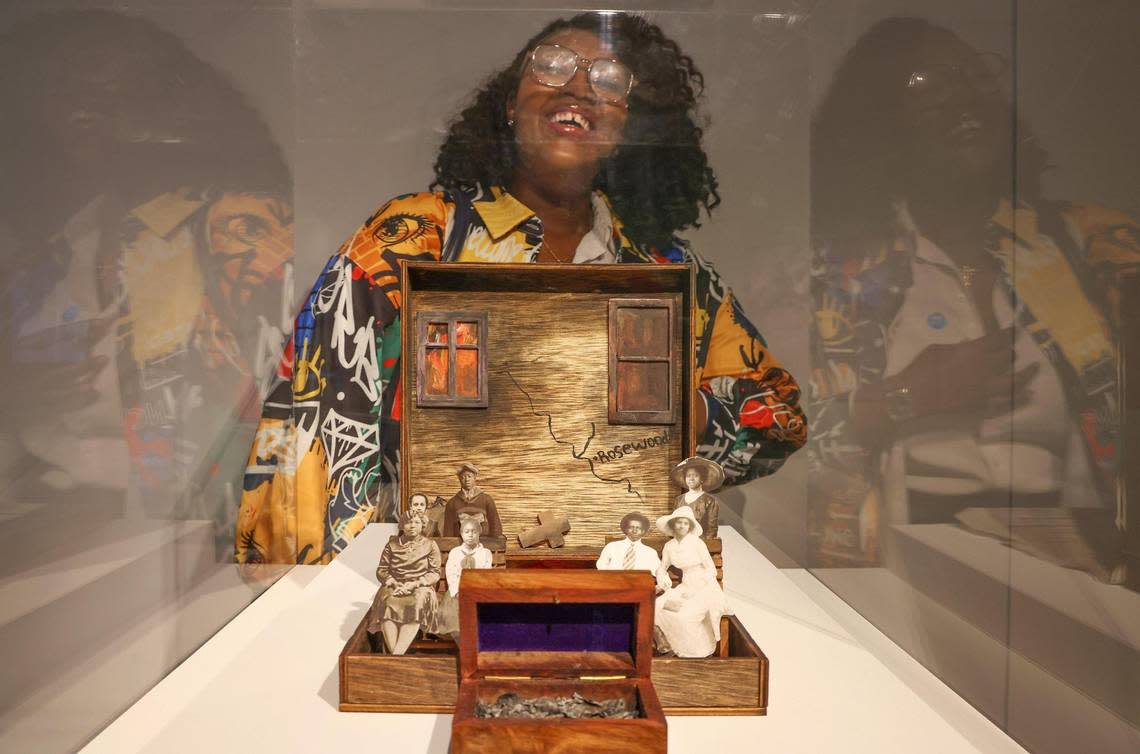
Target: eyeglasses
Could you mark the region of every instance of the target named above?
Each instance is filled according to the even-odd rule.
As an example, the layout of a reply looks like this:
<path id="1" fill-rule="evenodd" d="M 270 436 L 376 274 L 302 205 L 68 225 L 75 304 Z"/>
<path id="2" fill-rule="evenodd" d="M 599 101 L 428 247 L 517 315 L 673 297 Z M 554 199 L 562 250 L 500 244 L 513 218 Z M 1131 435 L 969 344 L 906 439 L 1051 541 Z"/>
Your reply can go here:
<path id="1" fill-rule="evenodd" d="M 1002 56 L 994 53 L 984 53 L 977 56 L 977 61 L 972 65 L 937 64 L 925 66 L 910 73 L 906 86 L 912 95 L 928 98 L 935 104 L 950 100 L 960 85 L 964 84 L 979 94 L 995 94 L 1001 91 L 1005 76 L 1009 69 L 1008 61 Z"/>
<path id="2" fill-rule="evenodd" d="M 633 71 L 619 61 L 610 59 L 583 59 L 573 50 L 553 44 L 541 44 L 530 53 L 528 71 L 533 78 L 541 84 L 552 87 L 562 87 L 569 83 L 580 69 L 586 71 L 593 92 L 600 98 L 612 103 L 625 103 L 634 83 Z"/>

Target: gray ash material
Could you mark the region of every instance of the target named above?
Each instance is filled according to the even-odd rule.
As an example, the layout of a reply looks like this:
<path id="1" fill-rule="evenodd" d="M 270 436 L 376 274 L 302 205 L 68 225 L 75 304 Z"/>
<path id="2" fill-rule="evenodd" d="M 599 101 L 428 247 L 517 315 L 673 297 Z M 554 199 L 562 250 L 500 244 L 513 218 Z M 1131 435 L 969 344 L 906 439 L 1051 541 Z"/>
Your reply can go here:
<path id="1" fill-rule="evenodd" d="M 587 699 L 576 691 L 571 697 L 542 697 L 531 699 L 523 699 L 513 693 L 502 694 L 496 701 L 489 703 L 476 703 L 475 708 L 475 718 L 561 718 L 578 719 L 601 718 L 631 719 L 640 717 L 636 708 L 631 709 L 624 700 L 616 699 L 599 702 Z"/>

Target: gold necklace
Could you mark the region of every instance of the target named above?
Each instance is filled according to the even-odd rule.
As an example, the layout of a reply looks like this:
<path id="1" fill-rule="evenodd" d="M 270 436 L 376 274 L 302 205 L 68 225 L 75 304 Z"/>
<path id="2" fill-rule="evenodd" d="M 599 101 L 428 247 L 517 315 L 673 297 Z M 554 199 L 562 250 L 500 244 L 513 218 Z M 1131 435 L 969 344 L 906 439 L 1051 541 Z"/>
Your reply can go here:
<path id="1" fill-rule="evenodd" d="M 547 244 L 543 243 L 539 250 L 543 249 L 548 250 L 551 256 L 553 256 L 556 262 L 563 264 L 567 263 L 567 260 L 562 259 L 554 250 L 553 247 L 548 246 Z"/>

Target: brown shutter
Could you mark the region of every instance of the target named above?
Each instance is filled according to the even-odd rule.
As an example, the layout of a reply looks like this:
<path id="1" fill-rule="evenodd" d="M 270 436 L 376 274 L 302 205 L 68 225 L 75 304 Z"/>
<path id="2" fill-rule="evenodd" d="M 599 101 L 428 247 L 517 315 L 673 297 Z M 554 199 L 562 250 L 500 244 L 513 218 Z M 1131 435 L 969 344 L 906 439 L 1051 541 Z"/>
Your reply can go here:
<path id="1" fill-rule="evenodd" d="M 608 418 L 612 424 L 670 424 L 678 421 L 679 407 L 673 399 L 676 359 L 673 349 L 675 320 L 674 301 L 670 298 L 622 298 L 609 300 L 608 323 L 609 339 L 608 343 L 609 361 Z"/>

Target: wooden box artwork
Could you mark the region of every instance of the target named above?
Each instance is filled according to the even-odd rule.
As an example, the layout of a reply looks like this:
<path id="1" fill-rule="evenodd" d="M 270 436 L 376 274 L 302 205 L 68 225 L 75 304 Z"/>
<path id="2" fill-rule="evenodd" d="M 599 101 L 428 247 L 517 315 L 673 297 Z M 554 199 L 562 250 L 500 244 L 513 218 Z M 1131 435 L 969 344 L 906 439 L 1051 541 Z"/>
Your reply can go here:
<path id="1" fill-rule="evenodd" d="M 457 469 L 466 462 L 478 467 L 478 486 L 493 499 L 502 525 L 495 563 L 512 577 L 531 578 L 527 570 L 574 569 L 588 578 L 607 538 L 619 535 L 621 516 L 636 509 L 652 520 L 672 511 L 678 490 L 670 480 L 670 470 L 694 453 L 695 317 L 693 269 L 686 265 L 542 265 L 404 262 L 402 300 L 400 510 L 415 492 L 446 500 L 458 493 Z M 365 615 L 340 657 L 340 709 L 356 711 L 451 712 L 456 705 L 458 648 L 448 639 L 421 636 L 404 656 L 373 654 L 365 630 Z M 733 616 L 723 618 L 719 650 L 707 659 L 643 656 L 667 714 L 765 714 L 769 663 L 740 622 Z M 538 514 L 551 510 L 570 522 L 561 546 L 520 547 L 519 535 L 539 524 Z M 707 540 L 720 578 L 722 563 L 719 539 Z M 647 537 L 644 542 L 660 550 L 665 538 Z M 443 556 L 458 540 L 439 541 Z M 469 588 L 465 571 L 460 601 Z"/>
<path id="2" fill-rule="evenodd" d="M 617 752 L 666 752 L 667 725 L 650 676 L 652 649 L 654 582 L 647 572 L 566 570 L 484 571 L 465 573 L 460 598 L 459 690 L 452 726 L 451 751 L 455 754 L 488 754 L 562 751 Z M 507 692 L 524 701 L 578 694 L 594 703 L 620 699 L 637 713 L 629 719 L 602 718 L 577 719 L 479 716 L 478 706 L 494 702 Z"/>
<path id="3" fill-rule="evenodd" d="M 405 262 L 402 293 L 401 498 L 420 492 L 449 499 L 457 490 L 456 469 L 466 461 L 479 467 L 478 485 L 494 498 L 510 550 L 518 549 L 517 534 L 536 525 L 536 512 L 555 509 L 568 517 L 572 529 L 565 535 L 565 548 L 600 548 L 606 535 L 618 532 L 621 516 L 636 509 L 653 519 L 671 511 L 676 492 L 668 472 L 694 450 L 693 419 L 694 348 L 692 337 L 692 270 L 686 265 L 581 265 L 570 271 L 559 265 L 476 264 Z M 634 382 L 641 376 L 669 393 L 653 405 L 640 400 L 617 407 L 627 419 L 649 418 L 661 423 L 615 423 L 610 421 L 610 308 L 618 303 L 626 313 L 615 333 L 615 363 L 623 376 L 632 364 Z M 441 401 L 447 385 L 468 386 L 454 400 L 475 401 L 481 379 L 486 381 L 486 408 L 418 401 L 421 375 L 434 384 L 424 391 Z M 419 361 L 420 331 L 442 341 L 452 332 L 464 342 L 453 359 L 442 342 L 424 352 L 439 355 L 433 362 Z M 665 334 L 657 336 L 630 312 L 649 312 L 651 326 L 664 323 Z M 647 391 L 622 390 L 636 397 Z M 473 354 L 462 363 L 460 353 Z"/>

